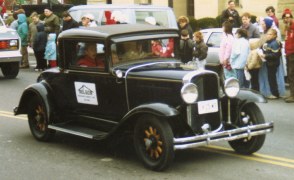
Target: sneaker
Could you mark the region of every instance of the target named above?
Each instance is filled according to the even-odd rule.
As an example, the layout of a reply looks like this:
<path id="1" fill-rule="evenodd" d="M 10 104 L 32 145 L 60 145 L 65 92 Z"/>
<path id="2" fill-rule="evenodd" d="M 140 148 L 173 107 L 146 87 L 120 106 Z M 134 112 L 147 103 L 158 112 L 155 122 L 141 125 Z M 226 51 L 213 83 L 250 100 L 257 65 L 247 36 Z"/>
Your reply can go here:
<path id="1" fill-rule="evenodd" d="M 294 97 L 292 96 L 285 99 L 286 104 L 287 103 L 293 103 L 294 101 Z"/>
<path id="2" fill-rule="evenodd" d="M 270 99 L 278 99 L 278 97 L 273 95 L 271 95 L 266 98 Z"/>

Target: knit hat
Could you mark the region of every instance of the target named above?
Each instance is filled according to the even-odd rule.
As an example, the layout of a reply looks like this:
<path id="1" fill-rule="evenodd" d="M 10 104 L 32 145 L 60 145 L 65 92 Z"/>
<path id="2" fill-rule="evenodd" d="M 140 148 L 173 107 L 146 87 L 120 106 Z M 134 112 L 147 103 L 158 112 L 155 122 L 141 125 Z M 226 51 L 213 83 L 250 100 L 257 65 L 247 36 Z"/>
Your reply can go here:
<path id="1" fill-rule="evenodd" d="M 53 12 L 51 7 L 45 7 L 44 10 L 48 10 L 52 12 Z"/>
<path id="2" fill-rule="evenodd" d="M 273 23 L 273 19 L 269 17 L 265 17 L 267 18 L 264 18 L 265 26 L 266 24 L 266 29 L 268 29 L 272 27 Z"/>
<path id="3" fill-rule="evenodd" d="M 90 19 L 91 21 L 94 20 L 94 16 L 91 14 L 84 14 L 81 19 L 86 18 Z"/>
<path id="4" fill-rule="evenodd" d="M 290 9 L 288 9 L 288 8 L 284 10 L 282 16 L 282 18 L 289 17 L 293 18 L 293 16 Z"/>

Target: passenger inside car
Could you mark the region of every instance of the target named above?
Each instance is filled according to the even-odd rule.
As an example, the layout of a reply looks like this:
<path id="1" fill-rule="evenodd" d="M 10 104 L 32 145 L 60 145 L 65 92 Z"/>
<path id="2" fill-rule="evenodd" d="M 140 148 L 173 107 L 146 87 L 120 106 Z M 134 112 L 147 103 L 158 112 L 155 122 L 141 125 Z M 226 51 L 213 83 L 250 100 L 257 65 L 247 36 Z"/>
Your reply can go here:
<path id="1" fill-rule="evenodd" d="M 86 43 L 85 46 L 85 55 L 81 58 L 78 60 L 77 65 L 83 67 L 98 67 L 103 68 L 105 67 L 104 63 L 104 59 L 100 56 L 98 56 L 97 52 L 97 48 L 96 43 Z"/>

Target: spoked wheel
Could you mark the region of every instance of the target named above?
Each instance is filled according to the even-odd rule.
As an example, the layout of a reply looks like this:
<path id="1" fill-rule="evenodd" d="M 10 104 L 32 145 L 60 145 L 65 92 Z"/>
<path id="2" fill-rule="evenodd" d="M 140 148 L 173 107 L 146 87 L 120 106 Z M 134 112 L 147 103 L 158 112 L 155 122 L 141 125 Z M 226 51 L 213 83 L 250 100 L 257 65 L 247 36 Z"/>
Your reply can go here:
<path id="1" fill-rule="evenodd" d="M 263 134 L 264 135 L 253 136 L 249 138 L 245 138 L 237 140 L 231 141 L 229 141 L 230 146 L 238 153 L 243 154 L 251 154 L 257 151 L 261 148 L 264 143 L 265 139 L 265 135 Z M 240 127 L 244 126 L 260 124 L 265 123 L 265 121 L 262 113 L 257 105 L 253 103 L 249 103 L 244 106 L 241 110 L 240 117 L 242 122 L 238 125 Z M 245 118 L 245 122 L 242 121 L 243 118 Z"/>
<path id="2" fill-rule="evenodd" d="M 55 132 L 56 131 L 48 129 L 48 121 L 47 110 L 41 98 L 34 96 L 29 106 L 28 115 L 28 120 L 30 129 L 32 134 L 37 140 L 42 141 L 48 141 L 54 136 Z"/>
<path id="3" fill-rule="evenodd" d="M 164 120 L 160 120 L 153 116 L 145 116 L 140 118 L 137 123 L 135 127 L 134 134 L 134 144 L 137 155 L 142 160 L 144 165 L 148 168 L 157 171 L 165 170 L 172 161 L 174 156 L 173 143 L 173 134 L 170 125 Z"/>

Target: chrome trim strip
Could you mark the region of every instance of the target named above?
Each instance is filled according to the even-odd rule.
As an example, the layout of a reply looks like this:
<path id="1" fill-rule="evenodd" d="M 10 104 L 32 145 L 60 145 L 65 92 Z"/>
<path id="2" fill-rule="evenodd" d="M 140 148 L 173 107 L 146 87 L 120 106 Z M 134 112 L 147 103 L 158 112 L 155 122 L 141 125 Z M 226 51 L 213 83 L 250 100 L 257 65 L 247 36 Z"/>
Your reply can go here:
<path id="1" fill-rule="evenodd" d="M 197 135 L 192 137 L 178 138 L 174 138 L 173 140 L 174 144 L 174 148 L 175 150 L 180 149 L 184 149 L 191 148 L 204 145 L 207 145 L 214 142 L 225 141 L 230 141 L 243 138 L 260 135 L 274 131 L 273 130 L 273 122 L 268 122 L 270 123 L 259 124 L 230 130 L 219 132 L 214 132 L 202 135 Z"/>
<path id="2" fill-rule="evenodd" d="M 190 127 L 192 126 L 192 109 L 191 105 L 188 105 L 187 108 L 187 122 Z"/>
<path id="3" fill-rule="evenodd" d="M 133 67 L 128 69 L 125 73 L 125 76 L 122 78 L 125 78 L 125 85 L 126 97 L 128 112 L 130 109 L 129 99 L 128 92 L 127 77 L 129 72 L 135 69 L 147 66 L 149 66 L 157 64 L 163 64 L 172 63 L 170 62 L 153 62 L 151 63 L 143 64 L 136 66 Z M 171 62 L 175 64 L 177 63 L 181 63 L 179 62 Z"/>
<path id="4" fill-rule="evenodd" d="M 47 128 L 52 129 L 63 132 L 75 135 L 91 139 L 95 138 L 94 137 L 94 136 L 87 134 L 74 131 L 63 128 L 50 125 L 47 126 L 49 127 Z"/>

